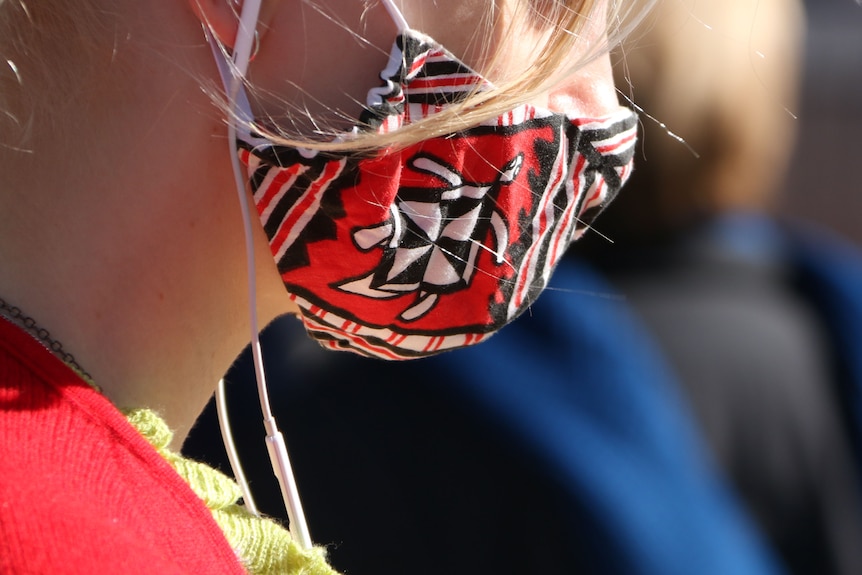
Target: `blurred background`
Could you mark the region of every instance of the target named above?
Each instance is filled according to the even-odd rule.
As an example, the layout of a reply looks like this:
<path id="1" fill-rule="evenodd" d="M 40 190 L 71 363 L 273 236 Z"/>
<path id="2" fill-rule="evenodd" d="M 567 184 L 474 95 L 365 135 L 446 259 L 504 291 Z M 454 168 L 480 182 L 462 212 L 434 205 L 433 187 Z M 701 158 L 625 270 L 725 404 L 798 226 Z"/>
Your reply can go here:
<path id="1" fill-rule="evenodd" d="M 786 194 L 780 209 L 785 214 L 806 219 L 833 229 L 862 245 L 862 184 L 856 170 L 862 157 L 862 8 L 856 0 L 805 0 L 809 27 L 805 57 L 801 104 L 798 111 L 800 135 L 786 181 Z"/>

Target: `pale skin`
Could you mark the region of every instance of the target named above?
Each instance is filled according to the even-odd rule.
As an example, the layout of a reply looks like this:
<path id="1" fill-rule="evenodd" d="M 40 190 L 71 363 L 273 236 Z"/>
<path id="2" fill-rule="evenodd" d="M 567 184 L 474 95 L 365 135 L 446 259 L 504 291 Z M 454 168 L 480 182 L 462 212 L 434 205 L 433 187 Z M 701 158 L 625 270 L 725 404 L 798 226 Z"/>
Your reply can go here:
<path id="1" fill-rule="evenodd" d="M 37 124 L 28 143 L 31 154 L 0 147 L 0 295 L 29 313 L 71 352 L 116 406 L 156 408 L 175 431 L 178 446 L 225 371 L 249 339 L 245 256 L 241 217 L 231 170 L 223 113 L 201 89 L 201 80 L 219 86 L 216 68 L 200 27 L 204 19 L 228 46 L 236 35 L 237 17 L 227 0 L 149 0 L 142 2 L 106 0 L 117 20 L 115 37 L 105 41 L 105 57 L 94 63 L 73 112 L 61 115 L 68 128 L 57 130 L 54 123 Z M 332 0 L 326 4 L 343 22 L 369 40 L 371 47 L 358 44 L 347 32 L 298 2 L 264 0 L 260 26 L 260 51 L 249 70 L 254 84 L 278 97 L 265 100 L 260 111 L 279 116 L 278 101 L 296 102 L 301 98 L 293 83 L 312 95 L 306 105 L 322 99 L 324 105 L 355 112 L 355 104 L 374 83 L 396 32 L 383 8 L 353 0 Z M 434 3 L 417 0 L 401 3 L 408 21 L 469 61 L 471 50 L 463 39 L 475 28 L 483 2 L 438 0 Z M 574 106 L 593 116 L 614 110 L 618 105 L 606 56 L 539 101 L 556 108 Z M 274 267 L 262 229 L 255 225 L 260 324 L 294 310 Z M 520 59 L 536 41 L 525 34 L 504 46 Z M 460 27 L 453 24 L 452 12 L 458 10 Z M 17 62 L 25 78 L 28 62 Z"/>

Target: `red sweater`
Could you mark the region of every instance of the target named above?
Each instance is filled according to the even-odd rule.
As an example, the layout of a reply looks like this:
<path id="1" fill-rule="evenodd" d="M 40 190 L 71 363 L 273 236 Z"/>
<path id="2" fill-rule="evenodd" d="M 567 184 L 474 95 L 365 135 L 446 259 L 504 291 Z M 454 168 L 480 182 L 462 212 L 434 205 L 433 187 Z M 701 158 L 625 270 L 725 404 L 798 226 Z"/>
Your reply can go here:
<path id="1" fill-rule="evenodd" d="M 151 445 L 127 422 L 122 414 L 108 401 L 28 335 L 0 317 L 0 574 L 196 574 L 241 574 L 245 573 L 208 509 Z"/>

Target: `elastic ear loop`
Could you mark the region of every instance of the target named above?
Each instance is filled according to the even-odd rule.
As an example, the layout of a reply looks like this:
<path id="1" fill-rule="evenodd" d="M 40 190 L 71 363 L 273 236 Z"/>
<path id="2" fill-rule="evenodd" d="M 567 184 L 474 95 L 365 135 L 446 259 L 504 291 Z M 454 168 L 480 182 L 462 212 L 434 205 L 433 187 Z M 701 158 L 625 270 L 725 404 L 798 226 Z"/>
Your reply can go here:
<path id="1" fill-rule="evenodd" d="M 399 32 L 403 32 L 409 29 L 409 25 L 401 12 L 394 2 L 394 0 L 381 0 L 381 2 L 389 13 Z"/>
<path id="2" fill-rule="evenodd" d="M 260 8 L 261 0 L 244 0 L 230 70 L 226 72 L 221 65 L 224 53 L 211 40 L 227 91 L 229 106 L 228 140 L 233 170 L 243 219 L 247 259 L 251 345 L 258 391 L 266 434 L 266 444 L 273 471 L 279 482 L 289 521 L 289 529 L 294 540 L 304 549 L 311 549 L 312 543 L 283 436 L 278 428 L 270 407 L 259 337 L 257 316 L 255 259 L 251 217 L 246 196 L 246 181 L 234 146 L 237 139 L 237 118 L 244 112 L 238 109 L 237 100 L 249 64 Z M 217 404 L 221 403 L 219 419 L 232 467 L 250 512 L 260 515 L 251 498 L 249 489 L 235 450 L 225 407 L 224 386 L 220 385 L 217 390 Z"/>

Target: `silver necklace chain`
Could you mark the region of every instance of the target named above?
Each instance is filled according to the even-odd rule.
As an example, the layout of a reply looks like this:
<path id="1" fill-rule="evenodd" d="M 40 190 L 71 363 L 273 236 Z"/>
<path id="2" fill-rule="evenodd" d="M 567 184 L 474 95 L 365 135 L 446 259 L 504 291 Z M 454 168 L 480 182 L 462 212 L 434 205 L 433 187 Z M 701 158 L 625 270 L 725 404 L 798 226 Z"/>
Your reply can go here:
<path id="1" fill-rule="evenodd" d="M 23 312 L 20 308 L 10 305 L 2 298 L 0 298 L 0 316 L 4 317 L 30 334 L 52 353 L 86 380 L 92 385 L 93 379 L 78 363 L 74 356 L 65 350 L 61 342 L 51 336 L 50 332 L 44 328 L 40 327 L 34 319 Z"/>

